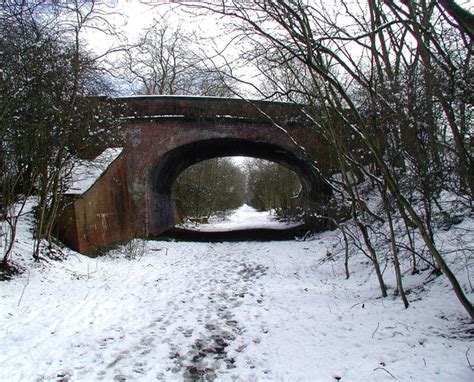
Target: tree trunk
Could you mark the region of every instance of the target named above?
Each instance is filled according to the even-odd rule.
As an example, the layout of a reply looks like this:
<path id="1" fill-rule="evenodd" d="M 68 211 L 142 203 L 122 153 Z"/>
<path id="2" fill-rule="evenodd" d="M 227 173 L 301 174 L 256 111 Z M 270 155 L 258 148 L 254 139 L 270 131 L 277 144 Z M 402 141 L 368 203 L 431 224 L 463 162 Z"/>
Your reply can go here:
<path id="1" fill-rule="evenodd" d="M 383 201 L 384 207 L 389 225 L 391 248 L 392 251 L 394 268 L 397 282 L 397 289 L 404 304 L 405 308 L 409 308 L 409 303 L 406 296 L 403 286 L 402 276 L 400 266 L 398 254 L 398 249 L 396 243 L 396 238 L 394 230 L 392 216 L 389 203 L 387 199 L 386 190 L 384 186 L 380 186 L 379 188 L 381 196 Z"/>

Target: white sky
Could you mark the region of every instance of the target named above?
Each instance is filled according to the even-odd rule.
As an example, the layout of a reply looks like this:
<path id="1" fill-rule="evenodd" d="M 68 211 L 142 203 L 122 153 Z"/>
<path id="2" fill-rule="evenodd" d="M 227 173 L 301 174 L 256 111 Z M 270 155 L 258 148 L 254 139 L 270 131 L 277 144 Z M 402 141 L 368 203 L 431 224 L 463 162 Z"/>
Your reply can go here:
<path id="1" fill-rule="evenodd" d="M 190 8 L 177 4 L 170 3 L 165 0 L 108 0 L 97 5 L 99 10 L 111 13 L 107 16 L 107 20 L 116 26 L 119 34 L 122 39 L 127 39 L 131 42 L 146 31 L 147 28 L 153 23 L 154 19 L 160 19 L 162 15 L 170 25 L 189 33 L 195 33 L 199 38 L 199 47 L 208 51 L 209 47 L 215 43 L 222 47 L 229 38 L 229 34 L 224 31 L 222 18 L 210 14 L 203 16 L 199 16 Z M 84 35 L 88 43 L 89 47 L 98 52 L 103 52 L 112 46 L 120 44 L 121 41 L 109 37 L 94 30 L 88 30 Z"/>

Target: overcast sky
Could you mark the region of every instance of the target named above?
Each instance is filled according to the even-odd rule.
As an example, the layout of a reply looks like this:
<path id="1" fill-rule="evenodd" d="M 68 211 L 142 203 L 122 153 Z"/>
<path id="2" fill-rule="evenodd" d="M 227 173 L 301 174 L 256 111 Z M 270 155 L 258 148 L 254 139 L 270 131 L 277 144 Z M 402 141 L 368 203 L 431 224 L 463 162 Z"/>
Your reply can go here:
<path id="1" fill-rule="evenodd" d="M 105 0 L 98 4 L 98 9 L 110 13 L 107 17 L 107 20 L 115 25 L 119 33 L 121 38 L 126 38 L 131 42 L 144 32 L 152 24 L 154 19 L 159 19 L 162 15 L 170 25 L 174 26 L 190 33 L 194 33 L 201 37 L 201 42 L 202 46 L 209 45 L 211 40 L 217 43 L 224 44 L 228 38 L 227 34 L 223 31 L 223 22 L 219 22 L 220 18 L 212 15 L 198 16 L 192 9 L 181 4 L 172 3 L 165 0 Z M 99 36 L 98 32 L 90 29 L 85 35 L 90 47 L 99 52 L 103 51 L 112 45 L 120 43 L 116 39 L 112 39 L 104 35 Z"/>

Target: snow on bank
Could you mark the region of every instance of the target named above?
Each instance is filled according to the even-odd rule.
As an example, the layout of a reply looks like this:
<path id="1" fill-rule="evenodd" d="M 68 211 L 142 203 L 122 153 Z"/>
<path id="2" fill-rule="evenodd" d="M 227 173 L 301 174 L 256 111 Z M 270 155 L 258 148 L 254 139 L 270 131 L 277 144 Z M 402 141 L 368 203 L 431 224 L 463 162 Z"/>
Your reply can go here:
<path id="1" fill-rule="evenodd" d="M 284 222 L 277 220 L 276 216 L 270 211 L 259 212 L 254 208 L 245 204 L 233 211 L 233 212 L 223 220 L 216 217 L 211 217 L 208 224 L 201 224 L 187 223 L 179 226 L 184 228 L 201 231 L 225 231 L 251 229 L 259 228 L 274 229 L 284 229 L 294 227 L 300 225 L 302 222 Z"/>
<path id="2" fill-rule="evenodd" d="M 74 194 L 79 195 L 85 193 L 102 175 L 112 163 L 116 160 L 123 150 L 123 148 L 107 148 L 98 157 L 93 160 L 82 160 L 78 162 L 72 170 L 70 177 L 70 185 L 68 189 L 65 193 L 68 194 Z"/>
<path id="3" fill-rule="evenodd" d="M 99 381 L 149 380 L 286 381 L 451 381 L 471 381 L 474 376 L 467 359 L 473 361 L 472 343 L 465 335 L 471 324 L 444 277 L 440 277 L 421 288 L 414 288 L 409 296 L 413 304 L 406 311 L 398 298 L 380 299 L 375 277 L 363 258 L 351 260 L 351 279 L 344 280 L 342 261 L 335 253 L 337 242 L 336 232 L 319 234 L 313 241 L 229 243 L 143 242 L 137 240 L 103 257 L 93 259 L 72 253 L 66 261 L 33 267 L 27 272 L 11 281 L 0 284 L 0 381 Z M 406 285 L 420 285 L 428 274 L 411 275 L 405 274 Z M 387 282 L 392 293 L 395 283 L 387 274 Z M 19 240 L 24 241 L 27 234 L 23 228 Z"/>

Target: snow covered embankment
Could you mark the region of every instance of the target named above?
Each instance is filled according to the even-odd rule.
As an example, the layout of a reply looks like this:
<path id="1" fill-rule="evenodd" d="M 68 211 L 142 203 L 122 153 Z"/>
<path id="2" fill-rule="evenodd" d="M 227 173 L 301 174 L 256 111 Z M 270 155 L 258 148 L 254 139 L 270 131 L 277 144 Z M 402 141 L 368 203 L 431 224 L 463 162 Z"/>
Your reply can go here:
<path id="1" fill-rule="evenodd" d="M 16 381 L 33 380 L 167 380 L 270 381 L 392 381 L 470 381 L 474 374 L 468 363 L 473 357 L 467 331 L 472 326 L 444 277 L 439 277 L 422 287 L 413 288 L 410 298 L 413 304 L 406 311 L 398 298 L 381 299 L 376 281 L 364 258 L 352 258 L 351 279 L 344 280 L 342 259 L 334 254 L 339 240 L 335 233 L 325 233 L 308 242 L 231 243 L 214 243 L 134 242 L 107 256 L 94 259 L 72 254 L 64 262 L 32 267 L 29 271 L 9 282 L 2 282 L 0 297 L 0 380 Z M 428 275 L 405 275 L 406 286 L 422 285 L 420 279 Z M 387 277 L 387 282 L 393 292 L 395 281 Z M 467 276 L 461 275 L 461 282 L 467 282 Z"/>

